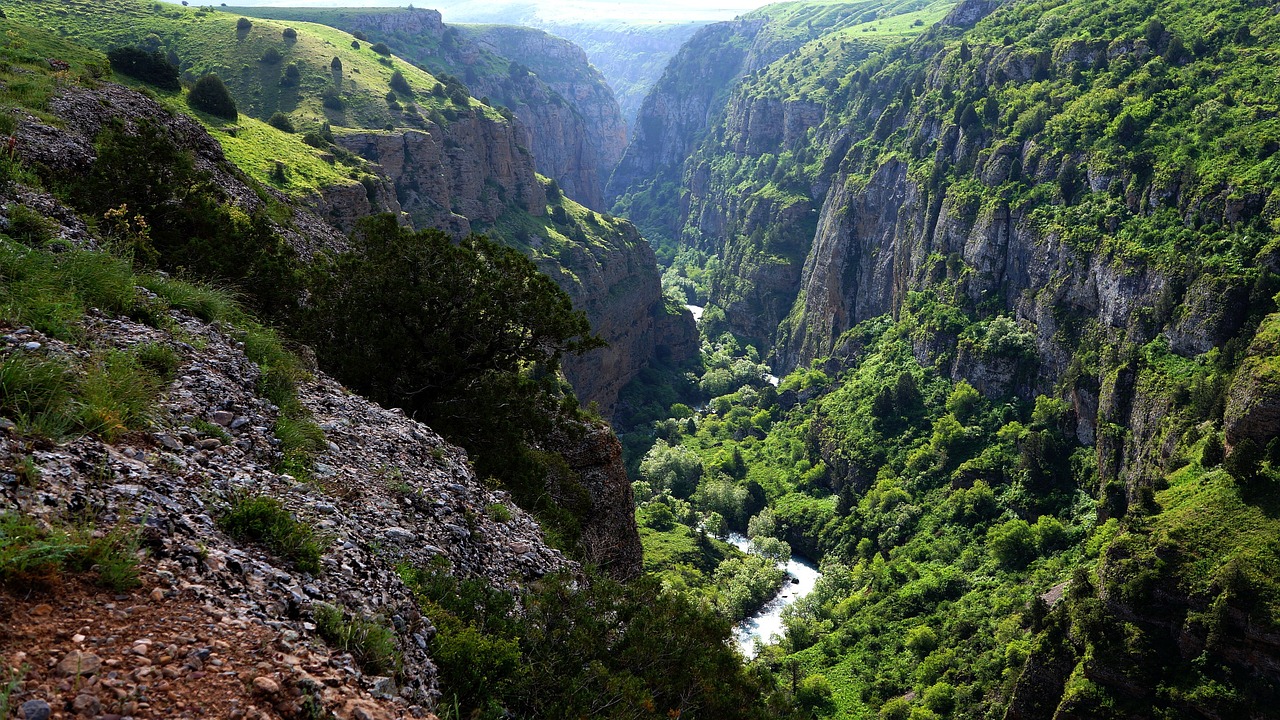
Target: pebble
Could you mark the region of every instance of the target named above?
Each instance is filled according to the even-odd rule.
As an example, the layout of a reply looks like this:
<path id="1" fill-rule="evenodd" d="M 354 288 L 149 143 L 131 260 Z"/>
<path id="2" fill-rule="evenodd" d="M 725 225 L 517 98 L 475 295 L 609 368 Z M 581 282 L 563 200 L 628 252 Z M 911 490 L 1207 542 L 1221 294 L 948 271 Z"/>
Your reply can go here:
<path id="1" fill-rule="evenodd" d="M 51 715 L 51 707 L 46 701 L 37 699 L 24 702 L 21 706 L 20 714 L 27 720 L 48 720 Z"/>
<path id="2" fill-rule="evenodd" d="M 26 351 L 32 351 L 39 350 L 43 345 L 39 342 L 34 341 L 30 341 L 22 344 L 22 349 Z"/>
<path id="3" fill-rule="evenodd" d="M 258 676 L 253 679 L 252 684 L 259 691 L 269 695 L 273 695 L 279 693 L 280 687 L 276 681 L 268 677 L 262 676 Z"/>
<path id="4" fill-rule="evenodd" d="M 57 665 L 58 674 L 65 676 L 80 675 L 91 675 L 97 673 L 102 665 L 102 660 L 96 655 L 79 651 L 71 651 Z"/>
<path id="5" fill-rule="evenodd" d="M 234 414 L 227 411 L 217 411 L 212 414 L 211 418 L 213 423 L 226 427 L 232 425 L 234 418 Z"/>

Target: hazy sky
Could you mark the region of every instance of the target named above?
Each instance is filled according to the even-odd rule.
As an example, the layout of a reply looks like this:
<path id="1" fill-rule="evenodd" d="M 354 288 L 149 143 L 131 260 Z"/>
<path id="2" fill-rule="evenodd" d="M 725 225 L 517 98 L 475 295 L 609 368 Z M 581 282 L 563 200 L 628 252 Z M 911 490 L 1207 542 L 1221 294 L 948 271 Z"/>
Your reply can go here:
<path id="1" fill-rule="evenodd" d="M 765 4 L 768 0 L 650 0 L 646 1 L 626 0 L 618 2 L 602 0 L 416 0 L 415 7 L 441 9 L 446 21 L 468 21 L 505 14 L 504 10 L 514 12 L 513 16 L 534 14 L 543 21 L 554 22 L 625 20 L 640 22 L 673 22 L 726 20 Z M 410 3 L 406 0 L 227 0 L 227 5 L 286 6 L 296 7 L 359 6 L 403 6 Z"/>

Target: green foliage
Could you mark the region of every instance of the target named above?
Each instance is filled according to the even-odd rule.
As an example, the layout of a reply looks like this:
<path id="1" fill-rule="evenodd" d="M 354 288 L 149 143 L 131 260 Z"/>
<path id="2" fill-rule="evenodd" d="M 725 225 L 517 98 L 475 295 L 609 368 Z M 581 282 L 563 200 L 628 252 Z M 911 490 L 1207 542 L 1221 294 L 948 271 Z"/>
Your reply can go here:
<path id="1" fill-rule="evenodd" d="M 370 45 L 370 50 L 380 55 L 387 56 L 391 55 L 391 51 L 385 43 L 378 42 Z"/>
<path id="2" fill-rule="evenodd" d="M 0 587 L 17 589 L 51 587 L 62 572 L 92 573 L 96 585 L 115 592 L 123 592 L 140 585 L 137 570 L 137 543 L 133 534 L 119 527 L 95 534 L 90 528 L 75 528 L 69 532 L 64 530 L 43 531 L 29 516 L 11 513 L 0 514 Z"/>
<path id="3" fill-rule="evenodd" d="M 296 132 L 295 127 L 290 118 L 283 113 L 277 112 L 268 120 L 268 124 L 277 129 L 283 132 L 290 133 Z"/>
<path id="4" fill-rule="evenodd" d="M 331 259 L 314 274 L 314 299 L 309 315 L 310 333 L 322 362 L 349 385 L 386 404 L 410 408 L 433 427 L 471 447 L 482 439 L 520 437 L 536 419 L 538 407 L 563 353 L 578 352 L 598 346 L 582 313 L 573 310 L 568 297 L 521 254 L 476 235 L 456 244 L 444 233 L 433 230 L 414 232 L 401 228 L 390 215 L 362 220 L 352 251 Z M 521 372 L 526 367 L 538 369 L 533 375 Z"/>
<path id="5" fill-rule="evenodd" d="M 394 71 L 390 79 L 389 85 L 393 90 L 403 95 L 409 96 L 413 96 L 413 91 L 408 82 L 400 71 Z"/>
<path id="6" fill-rule="evenodd" d="M 344 608 L 324 603 L 317 603 L 314 610 L 317 633 L 332 647 L 341 652 L 349 652 L 364 672 L 370 675 L 398 675 L 402 667 L 402 658 L 396 642 L 395 632 L 378 618 L 368 618 L 353 616 Z"/>
<path id="7" fill-rule="evenodd" d="M 326 543 L 306 524 L 298 521 L 283 505 L 279 500 L 266 496 L 238 493 L 230 498 L 217 518 L 219 527 L 236 539 L 260 543 L 279 556 L 292 562 L 299 571 L 316 574 L 322 571 L 321 559 Z"/>
<path id="8" fill-rule="evenodd" d="M 112 49 L 107 54 L 113 70 L 150 84 L 164 90 L 176 91 L 181 88 L 178 68 L 173 66 L 159 50 L 147 51 L 141 48 L 129 46 Z"/>
<path id="9" fill-rule="evenodd" d="M 235 120 L 238 116 L 237 107 L 235 101 L 220 78 L 215 74 L 208 74 L 196 81 L 186 99 L 192 108 L 220 118 Z"/>
<path id="10" fill-rule="evenodd" d="M 667 718 L 677 715 L 724 718 L 764 717 L 757 704 L 761 685 L 746 673 L 736 652 L 727 646 L 728 626 L 705 609 L 647 579 L 628 586 L 598 578 L 572 585 L 567 578 L 549 577 L 516 595 L 494 589 L 477 580 L 458 580 L 438 568 L 402 568 L 401 573 L 438 629 L 429 649 L 440 671 L 445 699 L 454 698 L 462 714 L 480 718 L 496 718 L 508 713 L 523 717 Z"/>

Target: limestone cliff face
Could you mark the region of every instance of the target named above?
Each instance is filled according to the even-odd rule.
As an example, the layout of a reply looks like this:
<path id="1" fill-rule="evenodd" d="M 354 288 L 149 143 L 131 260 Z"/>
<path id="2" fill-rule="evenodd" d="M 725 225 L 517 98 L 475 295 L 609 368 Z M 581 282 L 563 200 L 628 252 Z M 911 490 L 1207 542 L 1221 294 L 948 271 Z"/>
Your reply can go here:
<path id="1" fill-rule="evenodd" d="M 606 425 L 592 425 L 578 428 L 572 433 L 563 433 L 552 441 L 553 449 L 564 458 L 577 486 L 587 493 L 589 508 L 584 508 L 581 539 L 587 561 L 598 566 L 615 579 L 628 580 L 637 577 L 643 570 L 643 553 L 635 520 L 632 490 L 622 460 L 622 448 L 617 438 Z"/>
<path id="2" fill-rule="evenodd" d="M 475 109 L 442 127 L 432 123 L 426 131 L 354 131 L 337 135 L 336 143 L 378 165 L 395 189 L 396 202 L 416 227 L 438 227 L 460 237 L 470 233 L 472 221 L 493 222 L 512 204 L 533 215 L 541 215 L 545 207 L 545 194 L 534 170 L 532 158 L 519 141 L 517 129 L 511 124 L 495 121 Z"/>
<path id="3" fill-rule="evenodd" d="M 626 129 L 618 103 L 603 76 L 590 65 L 584 52 L 572 43 L 537 29 L 511 26 L 465 26 L 444 24 L 438 10 L 407 9 L 390 11 L 333 11 L 318 19 L 349 31 L 360 30 L 372 41 L 385 41 L 395 52 L 435 73 L 448 73 L 462 78 L 474 96 L 509 107 L 520 121 L 520 142 L 533 153 L 539 173 L 555 179 L 570 197 L 596 210 L 602 208 L 604 183 L 620 157 L 626 142 Z"/>
<path id="4" fill-rule="evenodd" d="M 512 93 L 512 108 L 528 130 L 529 144 L 543 173 L 558 180 L 569 196 L 590 207 L 602 208 L 604 185 L 626 147 L 627 129 L 617 100 L 601 73 L 590 64 L 584 51 L 573 43 L 539 30 L 512 26 L 463 26 L 464 35 L 494 53 L 529 68 L 534 74 L 529 88 L 523 93 Z M 480 77 L 477 86 L 482 87 L 488 78 Z M 508 79 L 519 74 L 508 72 Z"/>
<path id="5" fill-rule="evenodd" d="M 691 315 L 682 307 L 669 307 L 663 296 L 653 250 L 630 224 L 621 224 L 617 235 L 604 245 L 580 246 L 556 258 L 538 258 L 539 268 L 554 279 L 572 298 L 574 307 L 585 311 L 594 331 L 609 342 L 610 346 L 564 359 L 564 371 L 582 402 L 597 402 L 605 418 L 611 416 L 620 390 L 654 359 L 679 361 L 696 356 L 699 350 L 698 334 Z"/>

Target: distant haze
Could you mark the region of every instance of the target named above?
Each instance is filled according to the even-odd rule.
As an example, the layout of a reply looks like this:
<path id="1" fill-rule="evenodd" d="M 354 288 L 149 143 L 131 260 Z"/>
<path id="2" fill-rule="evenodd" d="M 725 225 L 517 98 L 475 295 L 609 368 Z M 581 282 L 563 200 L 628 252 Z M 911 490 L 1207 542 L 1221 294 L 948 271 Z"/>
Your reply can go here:
<path id="1" fill-rule="evenodd" d="M 439 9 L 447 22 L 526 22 L 559 23 L 622 21 L 641 23 L 675 23 L 726 20 L 766 4 L 760 0 L 660 0 L 611 2 L 600 0 L 572 0 L 511 2 L 503 0 L 449 0 L 438 2 L 415 2 L 414 7 Z M 395 7 L 409 4 L 393 0 L 231 0 L 226 4 L 240 6 L 315 7 Z M 197 0 L 192 0 L 193 5 L 202 4 Z"/>

